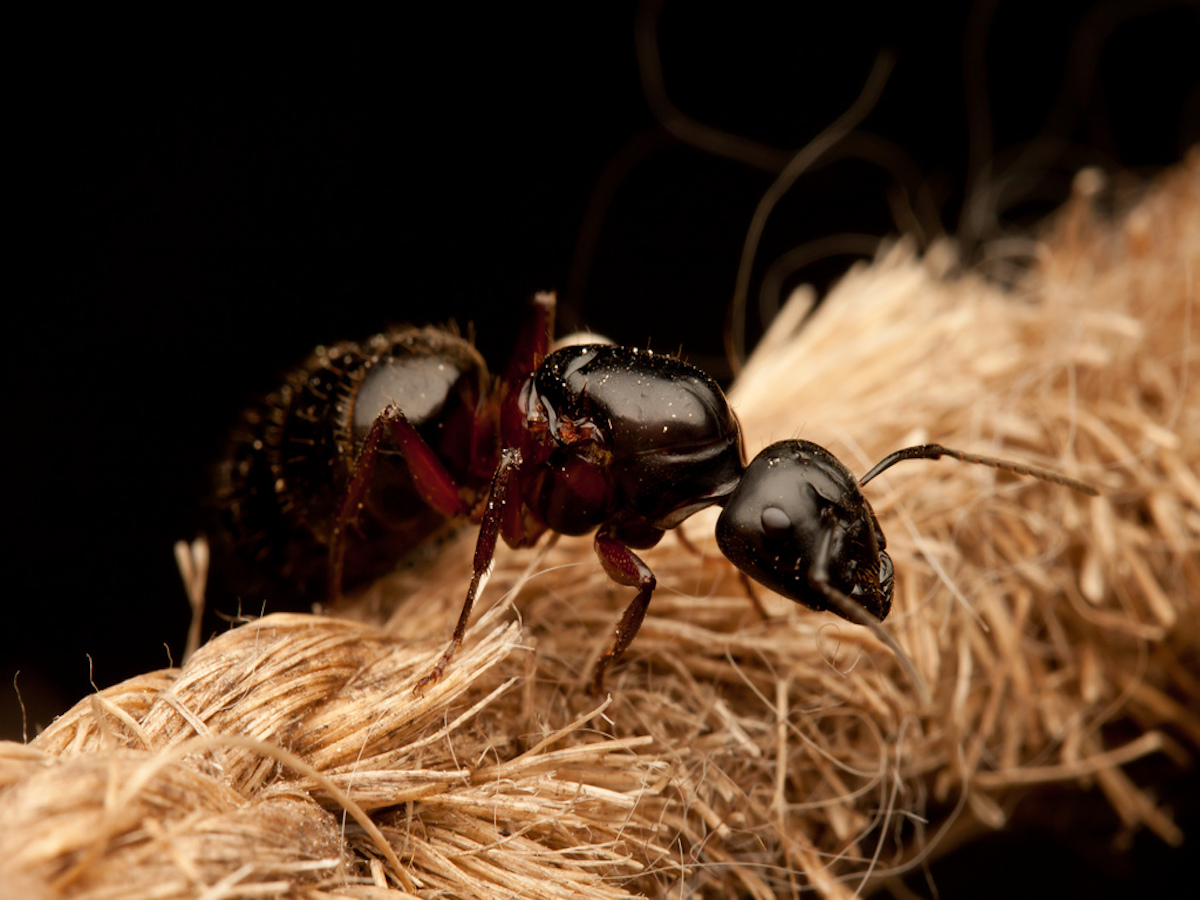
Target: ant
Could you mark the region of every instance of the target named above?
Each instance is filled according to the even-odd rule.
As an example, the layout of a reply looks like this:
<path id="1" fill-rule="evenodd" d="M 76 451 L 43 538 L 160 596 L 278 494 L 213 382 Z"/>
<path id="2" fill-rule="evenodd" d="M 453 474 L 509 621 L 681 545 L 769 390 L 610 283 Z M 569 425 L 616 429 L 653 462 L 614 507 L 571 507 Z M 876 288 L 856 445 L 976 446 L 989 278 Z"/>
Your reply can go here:
<path id="1" fill-rule="evenodd" d="M 291 530 L 268 547 L 259 537 L 259 561 L 272 558 L 283 577 L 313 578 L 313 544 L 323 545 L 327 596 L 336 601 L 345 582 L 374 578 L 444 522 L 469 518 L 479 525 L 470 584 L 448 648 L 415 689 L 418 693 L 439 679 L 465 636 L 472 608 L 491 568 L 499 536 L 511 547 L 533 546 L 546 531 L 579 536 L 595 531 L 594 548 L 610 579 L 638 590 L 616 626 L 614 642 L 596 663 L 591 689 L 601 692 L 606 672 L 638 634 L 657 581 L 639 554 L 703 507 L 722 506 L 715 531 L 719 548 L 742 573 L 794 602 L 870 627 L 901 660 L 914 684 L 922 685 L 911 663 L 880 624 L 891 609 L 894 572 L 881 528 L 861 488 L 900 460 L 951 458 L 1015 472 L 1095 495 L 1091 486 L 1044 469 L 928 444 L 891 452 L 860 479 L 827 450 L 806 440 L 785 440 L 768 446 L 746 465 L 739 422 L 714 379 L 676 357 L 610 344 L 569 345 L 551 352 L 555 297 L 539 293 L 534 314 L 502 379 L 491 380 L 474 346 L 449 330 L 410 328 L 316 352 L 248 423 L 223 473 L 224 504 L 234 522 L 273 519 Z"/>

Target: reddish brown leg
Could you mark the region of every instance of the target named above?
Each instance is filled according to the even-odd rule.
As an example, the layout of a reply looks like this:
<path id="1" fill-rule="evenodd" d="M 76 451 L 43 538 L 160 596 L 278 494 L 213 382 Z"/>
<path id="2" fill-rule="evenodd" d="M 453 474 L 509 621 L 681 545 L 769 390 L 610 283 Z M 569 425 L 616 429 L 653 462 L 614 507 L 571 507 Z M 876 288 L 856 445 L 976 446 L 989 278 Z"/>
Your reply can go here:
<path id="1" fill-rule="evenodd" d="M 413 693 L 421 693 L 425 688 L 439 680 L 454 654 L 463 641 L 475 599 L 481 591 L 491 570 L 510 480 L 520 467 L 522 460 L 520 452 L 511 448 L 503 451 L 500 461 L 492 478 L 486 510 L 480 526 L 473 561 L 473 576 L 449 646 L 432 670 L 418 682 Z"/>
<path id="2" fill-rule="evenodd" d="M 553 336 L 556 297 L 554 293 L 543 292 L 535 295 L 533 302 L 535 310 L 535 315 L 522 331 L 504 378 L 505 383 L 513 387 L 519 386 L 528 376 L 538 368 L 549 351 Z"/>
<path id="3" fill-rule="evenodd" d="M 639 588 L 638 593 L 626 609 L 617 627 L 614 643 L 597 662 L 591 691 L 598 694 L 603 690 L 604 678 L 607 668 L 623 654 L 638 632 L 644 619 L 651 597 L 656 585 L 656 579 L 649 567 L 629 548 L 606 534 L 603 527 L 597 534 L 595 540 L 595 550 L 607 574 L 619 584 Z"/>
<path id="4" fill-rule="evenodd" d="M 339 599 L 344 572 L 347 527 L 355 520 L 362 505 L 377 461 L 380 445 L 385 435 L 390 434 L 400 448 L 416 489 L 426 504 L 447 517 L 467 515 L 469 509 L 462 499 L 457 484 L 433 451 L 396 406 L 389 405 L 375 420 L 352 467 L 351 474 L 333 523 L 329 543 L 328 594 L 331 603 Z"/>
<path id="5" fill-rule="evenodd" d="M 518 396 L 520 389 L 541 364 L 548 352 L 552 341 L 556 300 L 554 293 L 538 293 L 533 300 L 534 314 L 520 331 L 511 359 L 502 377 L 497 378 L 488 392 L 481 400 L 477 408 L 472 436 L 471 473 L 481 480 L 493 474 L 497 460 L 497 450 L 507 443 L 522 441 L 518 431 L 523 430 L 524 413 L 520 410 Z M 475 516 L 482 515 L 478 509 Z"/>

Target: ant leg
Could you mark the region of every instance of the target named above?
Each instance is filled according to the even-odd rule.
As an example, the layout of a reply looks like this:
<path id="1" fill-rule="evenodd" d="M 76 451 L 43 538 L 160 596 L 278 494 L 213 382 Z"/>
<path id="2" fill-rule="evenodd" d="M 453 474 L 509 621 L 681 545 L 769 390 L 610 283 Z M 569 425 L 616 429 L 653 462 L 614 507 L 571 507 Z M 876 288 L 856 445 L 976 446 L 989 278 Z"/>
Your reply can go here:
<path id="1" fill-rule="evenodd" d="M 330 603 L 339 600 L 344 573 L 347 527 L 355 520 L 364 500 L 378 457 L 381 440 L 389 433 L 401 450 L 417 491 L 427 505 L 448 518 L 467 514 L 469 509 L 462 499 L 457 485 L 435 453 L 397 407 L 389 404 L 376 418 L 354 462 L 350 476 L 334 519 L 329 542 L 328 592 Z"/>
<path id="2" fill-rule="evenodd" d="M 928 689 L 912 661 L 882 624 L 862 605 L 856 602 L 831 583 L 828 568 L 831 552 L 833 526 L 827 524 L 808 574 L 809 584 L 829 601 L 830 605 L 845 618 L 869 629 L 896 657 L 923 704 L 927 705 L 932 701 Z"/>
<path id="3" fill-rule="evenodd" d="M 703 561 L 706 557 L 702 550 L 700 550 L 686 534 L 682 527 L 677 527 L 673 529 L 673 533 L 678 541 L 684 548 L 688 552 Z"/>
<path id="4" fill-rule="evenodd" d="M 767 621 L 770 617 L 766 609 L 754 588 L 752 580 L 738 568 L 738 574 L 746 595 L 762 621 Z M 699 557 L 701 561 L 706 559 L 704 553 L 694 544 L 681 527 L 677 527 L 672 531 L 681 545 L 691 554 Z"/>
<path id="5" fill-rule="evenodd" d="M 452 657 L 463 641 L 475 599 L 482 590 L 491 570 L 510 479 L 518 470 L 523 461 L 519 449 L 509 448 L 504 450 L 492 479 L 485 513 L 480 526 L 473 561 L 473 576 L 449 645 L 433 669 L 416 684 L 413 692 L 418 695 L 427 687 L 440 679 Z"/>
<path id="6" fill-rule="evenodd" d="M 535 295 L 533 301 L 535 315 L 522 331 L 502 382 L 515 386 L 519 384 L 538 368 L 549 351 L 552 342 L 556 304 L 556 295 L 551 292 L 542 292 Z"/>
<path id="7" fill-rule="evenodd" d="M 762 621 L 768 621 L 770 616 L 757 593 L 754 587 L 752 579 L 739 568 L 737 571 L 746 594 Z"/>
<path id="8" fill-rule="evenodd" d="M 657 580 L 649 567 L 629 548 L 606 534 L 603 528 L 597 533 L 594 544 L 598 556 L 607 574 L 619 584 L 639 588 L 638 594 L 625 610 L 616 631 L 614 643 L 599 659 L 595 668 L 592 692 L 598 694 L 602 692 L 606 669 L 623 654 L 638 632 L 644 619 Z"/>
<path id="9" fill-rule="evenodd" d="M 550 351 L 553 335 L 557 296 L 552 292 L 539 292 L 533 297 L 534 314 L 521 329 L 511 358 L 502 376 L 493 380 L 490 388 L 478 405 L 471 437 L 471 471 L 480 481 L 492 474 L 497 460 L 496 451 L 507 443 L 506 438 L 518 441 L 524 440 L 506 430 L 503 423 L 508 422 L 510 429 L 515 422 L 524 421 L 525 413 L 521 410 L 519 396 L 521 388 L 539 367 Z"/>

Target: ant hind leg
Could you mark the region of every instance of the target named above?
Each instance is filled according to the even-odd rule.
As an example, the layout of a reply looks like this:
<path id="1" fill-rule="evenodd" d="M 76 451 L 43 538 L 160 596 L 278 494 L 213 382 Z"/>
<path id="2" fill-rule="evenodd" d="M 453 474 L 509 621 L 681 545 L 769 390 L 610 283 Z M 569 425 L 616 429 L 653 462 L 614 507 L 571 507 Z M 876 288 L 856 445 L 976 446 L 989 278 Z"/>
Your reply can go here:
<path id="1" fill-rule="evenodd" d="M 465 516 L 470 510 L 462 498 L 459 487 L 436 454 L 395 405 L 389 405 L 376 418 L 355 460 L 333 521 L 329 539 L 328 596 L 331 604 L 340 599 L 344 576 L 347 530 L 356 520 L 364 502 L 376 467 L 381 444 L 387 435 L 400 448 L 416 489 L 425 504 L 448 518 Z"/>

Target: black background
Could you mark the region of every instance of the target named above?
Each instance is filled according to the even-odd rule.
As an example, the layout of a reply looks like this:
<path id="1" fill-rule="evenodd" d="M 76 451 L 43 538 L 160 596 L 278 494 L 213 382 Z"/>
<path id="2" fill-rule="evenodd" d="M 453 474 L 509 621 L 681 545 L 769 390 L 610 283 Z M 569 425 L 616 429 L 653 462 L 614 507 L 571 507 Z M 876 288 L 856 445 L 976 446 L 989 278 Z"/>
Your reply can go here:
<path id="1" fill-rule="evenodd" d="M 750 215 L 773 176 L 760 168 L 684 145 L 661 129 L 646 104 L 635 51 L 635 25 L 654 18 L 632 2 L 480 12 L 454 11 L 386 21 L 310 22 L 301 29 L 244 31 L 242 22 L 71 22 L 31 29 L 18 39 L 8 118 L 11 259 L 16 273 L 5 315 L 6 472 L 10 484 L 0 706 L 0 736 L 21 739 L 90 691 L 179 659 L 189 614 L 170 551 L 173 541 L 195 535 L 207 472 L 236 411 L 318 343 L 363 336 L 396 321 L 473 322 L 484 354 L 500 367 L 532 291 L 559 289 L 564 327 L 589 326 L 621 342 L 676 349 L 721 375 L 724 320 Z M 657 45 L 667 91 L 676 107 L 696 121 L 785 152 L 799 149 L 852 103 L 881 49 L 892 48 L 897 62 L 882 98 L 862 127 L 902 147 L 935 198 L 946 230 L 954 233 L 971 169 L 968 136 L 988 107 L 995 151 L 1053 135 L 1072 143 L 1039 170 L 1036 198 L 1011 212 L 1031 222 L 1065 196 L 1070 172 L 1087 163 L 1151 174 L 1200 138 L 1197 7 L 1189 4 L 1051 4 L 1006 2 L 871 16 L 853 5 L 747 3 L 718 14 L 668 2 L 658 21 Z M 895 232 L 886 197 L 892 178 L 877 167 L 847 160 L 804 177 L 770 218 L 757 272 L 790 247 L 834 232 Z M 987 75 L 986 93 L 967 99 L 963 47 L 969 62 Z M 800 273 L 822 286 L 847 264 L 843 257 Z"/>

